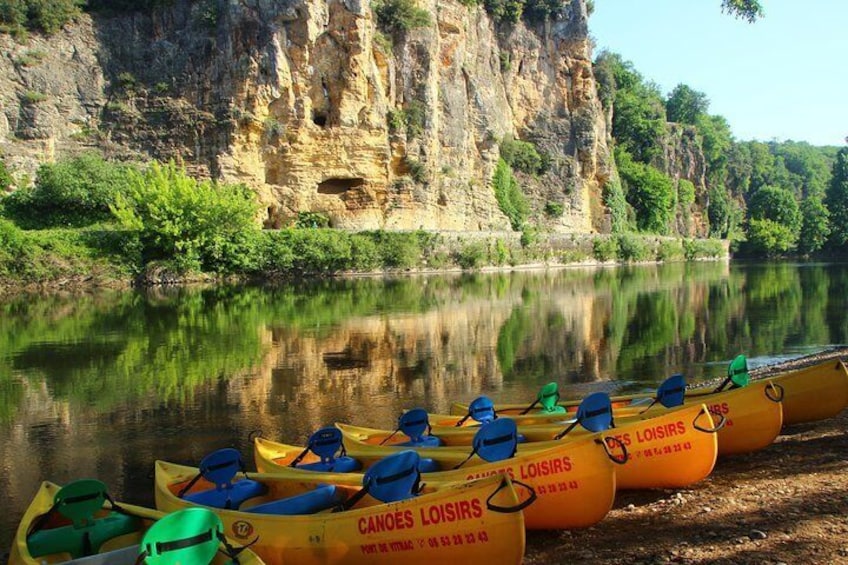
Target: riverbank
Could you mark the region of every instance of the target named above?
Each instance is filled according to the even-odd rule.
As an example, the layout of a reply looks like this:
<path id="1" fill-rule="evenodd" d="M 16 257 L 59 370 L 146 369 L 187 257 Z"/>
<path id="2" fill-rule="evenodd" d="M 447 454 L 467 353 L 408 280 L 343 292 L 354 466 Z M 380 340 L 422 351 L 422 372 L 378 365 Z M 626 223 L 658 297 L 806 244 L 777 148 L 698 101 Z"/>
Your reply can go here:
<path id="1" fill-rule="evenodd" d="M 252 243 L 238 260 L 229 261 L 227 270 L 202 272 L 185 266 L 190 262 L 173 257 L 145 262 L 137 252 L 137 237 L 130 232 L 103 228 L 87 229 L 22 230 L 5 221 L 5 232 L 0 232 L 0 295 L 24 291 L 41 292 L 56 290 L 249 281 L 271 282 L 279 280 L 341 276 L 385 276 L 473 271 L 481 272 L 622 264 L 728 259 L 728 241 L 677 238 L 632 234 L 536 234 L 528 238 L 526 232 L 391 232 L 385 231 L 351 232 L 326 228 L 297 228 L 256 232 Z"/>
<path id="2" fill-rule="evenodd" d="M 614 508 L 600 524 L 584 530 L 556 532 L 528 532 L 526 564 L 587 563 L 611 565 L 681 563 L 686 564 L 734 564 L 848 563 L 848 410 L 829 420 L 786 427 L 773 445 L 755 453 L 720 459 L 709 478 L 687 489 L 625 492 L 617 495 Z M 752 371 L 752 377 L 760 378 L 776 372 L 798 368 L 826 359 L 848 356 L 848 348 L 841 348 Z"/>

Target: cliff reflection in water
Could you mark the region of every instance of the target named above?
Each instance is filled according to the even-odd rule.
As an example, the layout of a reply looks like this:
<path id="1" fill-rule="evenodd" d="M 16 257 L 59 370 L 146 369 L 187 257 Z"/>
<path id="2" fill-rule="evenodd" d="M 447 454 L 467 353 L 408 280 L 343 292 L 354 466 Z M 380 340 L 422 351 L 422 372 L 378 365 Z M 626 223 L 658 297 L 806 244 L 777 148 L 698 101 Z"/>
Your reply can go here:
<path id="1" fill-rule="evenodd" d="M 629 389 L 651 386 L 675 370 L 694 380 L 721 375 L 729 358 L 742 351 L 752 357 L 791 354 L 846 341 L 848 272 L 844 266 L 775 264 L 740 266 L 718 262 L 606 269 L 570 269 L 542 272 L 329 281 L 272 288 L 225 287 L 70 296 L 20 297 L 0 303 L 0 452 L 6 472 L 0 475 L 0 488 L 14 511 L 0 522 L 0 543 L 5 543 L 39 481 L 98 476 L 110 485 L 116 496 L 132 501 L 151 502 L 149 471 L 155 458 L 195 462 L 214 448 L 235 444 L 249 456 L 248 432 L 260 428 L 268 436 L 301 443 L 316 428 L 339 420 L 390 427 L 402 408 L 417 405 L 444 412 L 452 401 L 486 393 L 497 399 L 532 399 L 540 384 L 556 379 L 575 395 L 599 387 Z"/>

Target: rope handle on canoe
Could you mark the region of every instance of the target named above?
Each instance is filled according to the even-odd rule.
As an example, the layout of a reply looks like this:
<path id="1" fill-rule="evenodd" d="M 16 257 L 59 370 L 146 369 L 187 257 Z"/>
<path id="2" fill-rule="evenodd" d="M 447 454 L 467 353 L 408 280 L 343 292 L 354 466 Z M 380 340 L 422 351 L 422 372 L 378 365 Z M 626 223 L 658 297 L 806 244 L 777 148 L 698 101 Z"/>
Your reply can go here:
<path id="1" fill-rule="evenodd" d="M 629 457 L 626 446 L 618 437 L 611 436 L 600 439 L 596 437 L 595 442 L 602 445 L 607 455 L 612 462 L 621 465 L 625 464 L 628 461 Z M 620 447 L 622 454 L 619 456 L 614 455 L 611 451 L 608 442 L 616 444 Z"/>
<path id="2" fill-rule="evenodd" d="M 723 414 L 713 414 L 704 406 L 693 421 L 693 427 L 698 430 L 707 433 L 716 433 L 725 426 L 727 419 Z M 713 417 L 719 418 L 719 422 L 712 428 L 706 428 L 699 425 L 698 421 L 704 414 L 708 414 Z"/>
<path id="3" fill-rule="evenodd" d="M 527 499 L 513 506 L 500 506 L 491 502 L 492 498 L 499 492 L 508 485 L 507 477 L 505 477 L 495 491 L 487 498 L 486 503 L 488 509 L 495 512 L 504 513 L 514 513 L 525 509 L 537 499 L 537 494 L 534 487 L 512 478 L 511 482 L 524 488 L 531 494 Z"/>
<path id="4" fill-rule="evenodd" d="M 784 397 L 785 393 L 784 387 L 779 384 L 773 382 L 769 382 L 764 390 L 765 396 L 770 400 L 778 403 L 782 401 Z"/>
<path id="5" fill-rule="evenodd" d="M 248 442 L 252 444 L 256 440 L 254 439 L 259 438 L 263 437 L 263 431 L 260 427 L 249 432 L 248 437 Z"/>

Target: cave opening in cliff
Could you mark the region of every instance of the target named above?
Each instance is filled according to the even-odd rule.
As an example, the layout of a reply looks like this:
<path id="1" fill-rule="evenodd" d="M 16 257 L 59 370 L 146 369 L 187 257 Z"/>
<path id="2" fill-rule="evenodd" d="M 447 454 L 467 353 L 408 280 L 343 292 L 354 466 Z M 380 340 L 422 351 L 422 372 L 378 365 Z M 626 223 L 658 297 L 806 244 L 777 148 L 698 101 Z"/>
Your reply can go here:
<path id="1" fill-rule="evenodd" d="M 326 113 L 318 111 L 313 111 L 313 115 L 312 119 L 314 124 L 324 128 L 327 125 L 328 117 Z"/>
<path id="2" fill-rule="evenodd" d="M 351 189 L 363 186 L 365 182 L 363 178 L 330 178 L 318 184 L 317 191 L 320 194 L 340 195 Z"/>

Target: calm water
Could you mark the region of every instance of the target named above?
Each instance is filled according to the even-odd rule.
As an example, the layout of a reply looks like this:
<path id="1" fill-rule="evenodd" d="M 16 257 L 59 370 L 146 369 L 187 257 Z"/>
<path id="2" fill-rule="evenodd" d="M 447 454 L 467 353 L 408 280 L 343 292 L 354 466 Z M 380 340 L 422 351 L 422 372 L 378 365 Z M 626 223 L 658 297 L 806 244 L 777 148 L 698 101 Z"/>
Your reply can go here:
<path id="1" fill-rule="evenodd" d="M 222 446 L 236 446 L 252 461 L 249 433 L 260 428 L 266 436 L 301 444 L 312 430 L 338 420 L 390 428 L 403 407 L 423 406 L 433 411 L 446 411 L 453 399 L 469 400 L 482 392 L 498 400 L 531 400 L 540 384 L 556 379 L 573 396 L 596 390 L 632 390 L 652 386 L 673 372 L 684 372 L 692 381 L 720 376 L 733 355 L 746 352 L 754 366 L 848 342 L 848 265 L 698 263 L 596 270 L 582 269 L 485 275 L 333 281 L 269 289 L 224 287 L 13 298 L 0 303 L 0 494 L 7 510 L 0 519 L 0 555 L 7 549 L 19 518 L 42 479 L 60 482 L 91 476 L 104 479 L 117 499 L 152 505 L 152 463 L 157 458 L 196 463 L 205 454 Z"/>

